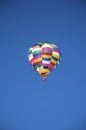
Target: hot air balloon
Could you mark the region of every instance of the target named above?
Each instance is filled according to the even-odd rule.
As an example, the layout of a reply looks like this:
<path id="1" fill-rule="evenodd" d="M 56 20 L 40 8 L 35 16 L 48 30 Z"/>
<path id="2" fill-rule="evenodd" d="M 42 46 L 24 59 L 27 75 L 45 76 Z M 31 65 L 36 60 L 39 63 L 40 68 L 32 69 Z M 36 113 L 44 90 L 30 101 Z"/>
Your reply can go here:
<path id="1" fill-rule="evenodd" d="M 49 42 L 45 42 L 43 43 L 38 43 L 34 45 L 30 48 L 29 47 L 28 54 L 28 59 L 31 64 L 36 71 L 42 76 L 43 80 L 45 80 L 48 75 L 54 70 L 59 63 L 61 59 L 61 54 L 60 50 L 59 50 L 57 45 L 55 44 L 53 44 Z"/>

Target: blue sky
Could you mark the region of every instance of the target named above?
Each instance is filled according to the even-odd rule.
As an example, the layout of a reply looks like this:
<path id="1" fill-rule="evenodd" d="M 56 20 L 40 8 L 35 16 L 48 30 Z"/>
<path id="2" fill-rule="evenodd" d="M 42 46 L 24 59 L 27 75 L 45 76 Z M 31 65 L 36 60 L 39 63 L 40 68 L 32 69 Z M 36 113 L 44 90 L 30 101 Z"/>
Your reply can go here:
<path id="1" fill-rule="evenodd" d="M 86 56 L 86 3 L 84 0 L 80 1 L 81 0 L 75 1 L 61 0 L 30 0 L 12 1 L 8 0 L 8 1 L 2 0 L 4 1 L 0 1 L 0 130 L 62 130 L 86 130 Z M 32 68 L 27 58 L 27 51 L 29 47 L 38 42 L 43 42 L 48 41 L 52 43 L 56 43 L 59 47 L 62 53 L 62 59 L 59 66 L 48 76 L 47 81 L 43 84 L 41 76 L 36 73 Z"/>

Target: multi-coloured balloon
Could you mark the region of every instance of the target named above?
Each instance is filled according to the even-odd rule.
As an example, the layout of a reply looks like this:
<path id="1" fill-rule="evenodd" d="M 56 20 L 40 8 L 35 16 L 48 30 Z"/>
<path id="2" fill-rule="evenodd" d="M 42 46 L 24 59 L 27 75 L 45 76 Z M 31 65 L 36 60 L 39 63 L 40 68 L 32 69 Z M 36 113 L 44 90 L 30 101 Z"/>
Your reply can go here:
<path id="1" fill-rule="evenodd" d="M 54 70 L 59 63 L 61 58 L 61 53 L 59 49 L 58 50 L 58 46 L 49 42 L 45 42 L 43 43 L 38 43 L 32 46 L 28 51 L 28 58 L 30 62 L 33 67 L 43 78 L 44 81 L 48 75 Z"/>

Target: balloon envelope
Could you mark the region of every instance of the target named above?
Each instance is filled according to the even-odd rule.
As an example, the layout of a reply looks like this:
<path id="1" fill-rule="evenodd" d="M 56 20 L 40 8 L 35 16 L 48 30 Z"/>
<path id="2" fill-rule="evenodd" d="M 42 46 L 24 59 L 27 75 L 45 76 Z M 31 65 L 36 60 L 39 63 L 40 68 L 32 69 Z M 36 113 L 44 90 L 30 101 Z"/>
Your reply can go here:
<path id="1" fill-rule="evenodd" d="M 43 43 L 38 43 L 34 45 L 30 48 L 29 47 L 28 54 L 28 59 L 31 64 L 36 71 L 43 77 L 43 80 L 54 70 L 59 63 L 61 58 L 61 54 L 60 50 L 59 50 L 57 45 L 56 44 L 48 43 L 50 42 L 45 42 Z"/>

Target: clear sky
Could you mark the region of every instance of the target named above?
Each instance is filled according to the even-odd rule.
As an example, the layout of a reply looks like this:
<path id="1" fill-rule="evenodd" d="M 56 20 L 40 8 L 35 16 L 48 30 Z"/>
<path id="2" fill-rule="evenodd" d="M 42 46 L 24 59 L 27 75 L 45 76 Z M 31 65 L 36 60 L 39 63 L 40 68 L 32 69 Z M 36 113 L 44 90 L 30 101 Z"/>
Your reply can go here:
<path id="1" fill-rule="evenodd" d="M 23 0 L 19 1 L 15 0 L 0 0 L 0 130 L 86 130 L 86 2 L 83 0 L 70 0 L 72 1 L 64 0 Z M 62 53 L 62 59 L 59 66 L 48 76 L 47 80 L 44 84 L 40 75 L 34 71 L 27 58 L 27 52 L 28 48 L 38 42 L 43 42 L 48 41 L 52 43 L 56 43 L 59 47 Z"/>

